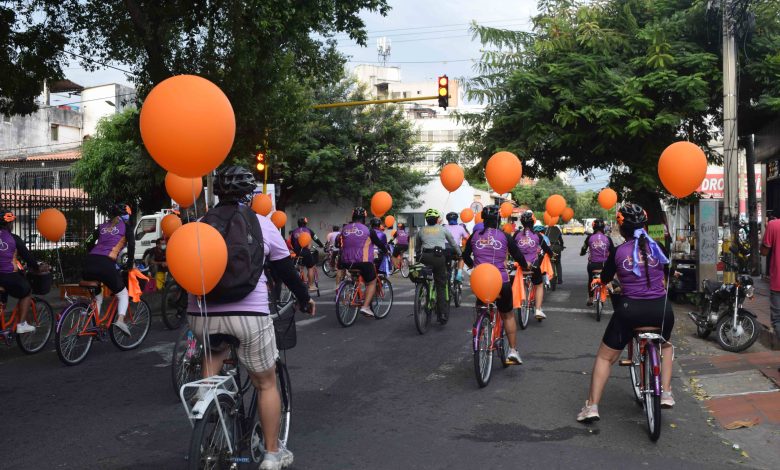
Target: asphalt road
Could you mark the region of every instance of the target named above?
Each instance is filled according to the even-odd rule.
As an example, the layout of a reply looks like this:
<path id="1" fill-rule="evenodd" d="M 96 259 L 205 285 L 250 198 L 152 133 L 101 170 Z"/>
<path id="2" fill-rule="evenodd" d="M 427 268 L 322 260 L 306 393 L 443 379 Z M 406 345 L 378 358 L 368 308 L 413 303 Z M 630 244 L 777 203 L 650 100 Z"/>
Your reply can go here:
<path id="1" fill-rule="evenodd" d="M 586 397 L 594 355 L 607 321 L 597 322 L 584 304 L 585 260 L 578 256 L 583 237 L 568 237 L 563 259 L 565 283 L 545 298 L 546 322 L 532 322 L 518 337 L 524 365 L 504 369 L 494 362 L 494 375 L 488 387 L 480 390 L 475 381 L 470 343 L 473 297 L 466 293 L 466 305 L 452 311 L 450 322 L 445 327 L 433 326 L 424 337 L 416 332 L 411 315 L 412 283 L 393 276 L 396 303 L 386 320 L 359 319 L 352 328 L 342 328 L 336 321 L 333 304 L 333 283 L 324 277 L 318 315 L 313 319 L 298 317 L 298 347 L 285 354 L 293 383 L 293 414 L 290 447 L 295 454 L 295 469 L 324 469 L 617 468 L 650 466 L 669 469 L 734 468 L 736 455 L 712 430 L 699 403 L 686 393 L 675 368 L 676 408 L 663 412 L 663 431 L 659 442 L 651 443 L 645 431 L 642 411 L 632 400 L 626 369 L 615 367 L 600 408 L 602 421 L 589 427 L 574 420 Z M 52 346 L 36 356 L 25 356 L 14 347 L 0 349 L 0 433 L 4 445 L 0 468 L 27 469 L 70 468 L 131 469 L 175 469 L 184 467 L 190 434 L 189 423 L 171 387 L 169 360 L 176 332 L 167 331 L 156 317 L 146 342 L 136 351 L 120 352 L 109 342 L 95 344 L 86 361 L 77 367 L 62 366 Z"/>

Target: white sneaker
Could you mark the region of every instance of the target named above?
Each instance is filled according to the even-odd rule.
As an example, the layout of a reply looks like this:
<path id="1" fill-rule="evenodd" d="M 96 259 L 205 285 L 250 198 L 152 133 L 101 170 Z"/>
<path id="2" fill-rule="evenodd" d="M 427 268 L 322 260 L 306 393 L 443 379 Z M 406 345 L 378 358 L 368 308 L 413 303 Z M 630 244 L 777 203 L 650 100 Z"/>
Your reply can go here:
<path id="1" fill-rule="evenodd" d="M 26 321 L 21 323 L 17 324 L 16 331 L 17 334 L 22 334 L 31 333 L 36 331 L 36 327 L 32 325 L 28 324 Z"/>
<path id="2" fill-rule="evenodd" d="M 661 398 L 661 407 L 664 408 L 671 408 L 675 405 L 675 401 L 671 391 L 667 392 L 668 391 L 662 391 Z"/>
<path id="3" fill-rule="evenodd" d="M 116 327 L 127 336 L 131 336 L 131 333 L 128 326 L 127 325 L 124 321 L 117 321 L 112 324 Z"/>
<path id="4" fill-rule="evenodd" d="M 522 360 L 517 350 L 515 349 L 510 349 L 506 359 L 505 363 L 511 365 L 520 365 L 522 364 Z"/>
<path id="5" fill-rule="evenodd" d="M 361 307 L 360 312 L 363 315 L 367 317 L 371 318 L 375 317 L 375 315 L 373 311 L 372 311 L 370 307 Z"/>
<path id="6" fill-rule="evenodd" d="M 546 316 L 541 309 L 536 309 L 535 312 L 535 318 L 540 321 L 545 319 L 547 318 Z"/>
<path id="7" fill-rule="evenodd" d="M 594 421 L 598 421 L 600 418 L 598 410 L 598 405 L 591 405 L 586 401 L 585 405 L 577 416 L 577 422 L 589 423 Z"/>
<path id="8" fill-rule="evenodd" d="M 273 453 L 265 452 L 263 460 L 260 465 L 260 470 L 278 470 L 289 467 L 293 462 L 293 453 L 287 449 L 280 446 L 278 451 Z"/>

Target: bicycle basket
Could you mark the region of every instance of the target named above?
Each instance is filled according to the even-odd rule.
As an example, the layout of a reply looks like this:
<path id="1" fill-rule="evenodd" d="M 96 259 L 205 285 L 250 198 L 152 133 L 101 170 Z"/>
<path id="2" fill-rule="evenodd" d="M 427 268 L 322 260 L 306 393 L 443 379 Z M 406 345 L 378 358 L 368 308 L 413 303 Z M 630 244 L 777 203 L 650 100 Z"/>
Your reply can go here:
<path id="1" fill-rule="evenodd" d="M 36 295 L 45 295 L 49 293 L 51 289 L 52 285 L 53 279 L 52 273 L 27 273 L 27 279 L 30 284 L 32 289 L 32 293 Z"/>
<path id="2" fill-rule="evenodd" d="M 409 268 L 409 278 L 412 282 L 417 283 L 421 283 L 426 282 L 433 279 L 433 270 L 429 267 L 422 264 L 415 264 Z"/>
<path id="3" fill-rule="evenodd" d="M 297 343 L 297 337 L 295 319 L 295 310 L 290 308 L 290 311 L 273 320 L 277 347 L 278 350 L 285 350 L 294 348 Z"/>

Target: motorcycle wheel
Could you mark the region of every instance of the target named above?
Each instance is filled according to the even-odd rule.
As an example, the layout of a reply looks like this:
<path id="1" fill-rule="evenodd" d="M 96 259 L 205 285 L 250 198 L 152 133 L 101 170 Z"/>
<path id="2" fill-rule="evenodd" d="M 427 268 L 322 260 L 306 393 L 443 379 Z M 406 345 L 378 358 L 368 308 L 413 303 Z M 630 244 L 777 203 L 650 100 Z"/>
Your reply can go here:
<path id="1" fill-rule="evenodd" d="M 737 320 L 744 330 L 743 335 L 735 339 L 731 334 L 733 315 L 725 315 L 719 321 L 716 327 L 717 336 L 716 337 L 718 343 L 723 349 L 732 352 L 740 352 L 749 348 L 757 339 L 759 334 L 757 321 L 751 315 L 743 314 L 738 314 Z"/>

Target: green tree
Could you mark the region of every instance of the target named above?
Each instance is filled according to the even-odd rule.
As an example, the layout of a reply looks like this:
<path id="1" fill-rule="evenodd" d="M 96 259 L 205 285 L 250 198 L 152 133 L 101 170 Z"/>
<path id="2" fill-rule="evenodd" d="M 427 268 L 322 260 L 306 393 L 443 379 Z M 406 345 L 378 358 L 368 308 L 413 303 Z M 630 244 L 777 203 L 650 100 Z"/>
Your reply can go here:
<path id="1" fill-rule="evenodd" d="M 580 220 L 588 218 L 601 218 L 608 221 L 611 216 L 614 220 L 614 210 L 610 213 L 604 209 L 598 204 L 597 199 L 598 193 L 592 190 L 588 190 L 583 192 L 577 193 L 576 198 L 575 218 Z"/>
<path id="2" fill-rule="evenodd" d="M 553 194 L 561 194 L 566 200 L 568 205 L 576 211 L 577 194 L 575 188 L 563 182 L 559 176 L 551 179 L 547 178 L 540 178 L 534 184 L 528 185 L 520 185 L 514 188 L 512 192 L 513 198 L 519 204 L 527 206 L 536 213 L 541 214 L 545 212 L 545 204 L 548 197 Z"/>

